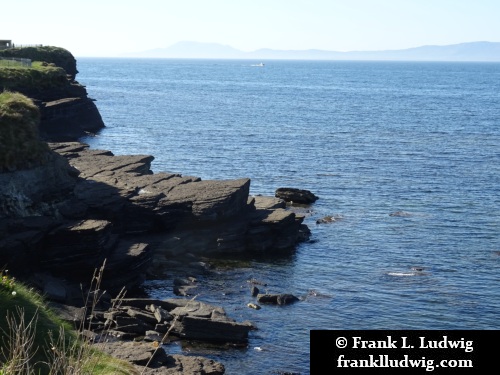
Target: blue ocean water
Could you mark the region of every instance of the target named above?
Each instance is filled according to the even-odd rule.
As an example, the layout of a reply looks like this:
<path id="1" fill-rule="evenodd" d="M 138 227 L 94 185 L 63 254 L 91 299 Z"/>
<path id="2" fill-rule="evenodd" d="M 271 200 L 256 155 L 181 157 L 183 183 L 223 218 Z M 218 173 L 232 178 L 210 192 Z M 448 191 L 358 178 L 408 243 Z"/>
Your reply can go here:
<path id="1" fill-rule="evenodd" d="M 254 258 L 217 268 L 203 278 L 198 299 L 223 306 L 232 318 L 253 321 L 259 329 L 252 332 L 248 348 L 217 349 L 167 346 L 168 351 L 209 356 L 224 363 L 228 374 L 271 374 L 281 370 L 309 374 L 309 334 L 311 329 L 500 329 L 500 63 L 361 62 L 271 61 L 258 68 L 255 61 L 224 60 L 101 59 L 79 58 L 78 79 L 95 101 L 107 127 L 96 136 L 82 139 L 94 148 L 107 149 L 117 154 L 154 154 L 153 170 L 173 172 L 209 179 L 251 177 L 251 194 L 273 195 L 278 186 L 309 189 L 321 198 L 308 211 L 306 221 L 312 231 L 312 242 L 300 244 L 295 252 L 283 258 Z M 274 293 L 288 292 L 304 298 L 294 305 L 253 310 L 245 306 L 251 299 L 248 281 L 253 278 L 266 283 L 266 291 Z M 173 296 L 169 280 L 150 280 L 144 286 L 153 297 L 168 298 Z M 329 224 L 316 224 L 316 220 L 330 214 L 341 219 Z"/>

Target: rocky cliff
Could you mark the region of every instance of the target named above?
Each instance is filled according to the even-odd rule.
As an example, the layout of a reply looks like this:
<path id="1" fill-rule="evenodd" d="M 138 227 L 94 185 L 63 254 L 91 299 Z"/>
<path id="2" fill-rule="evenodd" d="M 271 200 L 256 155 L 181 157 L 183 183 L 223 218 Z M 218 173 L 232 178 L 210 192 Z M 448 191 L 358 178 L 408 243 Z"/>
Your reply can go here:
<path id="1" fill-rule="evenodd" d="M 188 253 L 210 253 L 275 252 L 290 251 L 299 242 L 308 238 L 309 230 L 302 222 L 304 218 L 287 209 L 285 201 L 272 197 L 253 197 L 249 195 L 250 179 L 203 181 L 200 177 L 165 173 L 152 173 L 150 166 L 154 156 L 146 155 L 116 156 L 109 150 L 90 150 L 87 145 L 76 142 L 53 142 L 36 157 L 44 162 L 27 164 L 5 169 L 0 174 L 0 267 L 6 265 L 14 272 L 30 275 L 43 272 L 79 283 L 85 280 L 106 260 L 108 272 L 106 282 L 110 290 L 136 286 L 143 280 L 148 269 L 164 267 L 166 257 L 179 256 Z M 4 81 L 4 85 L 20 87 L 37 104 L 40 111 L 40 132 L 51 139 L 67 138 L 76 139 L 100 117 L 95 106 L 86 96 L 85 88 L 75 82 L 71 74 L 63 80 L 56 78 L 57 83 L 30 87 L 21 83 L 14 84 Z M 70 58 L 65 58 L 65 65 L 72 73 L 77 71 Z M 71 299 L 71 293 L 66 291 L 56 297 L 61 300 Z M 15 133 L 18 126 L 7 133 Z"/>
<path id="2" fill-rule="evenodd" d="M 308 238 L 308 228 L 302 224 L 303 218 L 287 209 L 284 201 L 276 198 L 255 197 L 249 196 L 250 179 L 204 181 L 197 177 L 151 172 L 150 164 L 154 157 L 148 155 L 114 156 L 110 151 L 90 150 L 86 144 L 76 143 L 52 143 L 47 164 L 34 168 L 0 174 L 0 231 L 3 235 L 0 240 L 0 264 L 8 264 L 13 271 L 31 274 L 42 271 L 79 283 L 83 281 L 106 259 L 108 272 L 107 287 L 113 290 L 119 289 L 123 286 L 134 287 L 142 281 L 148 269 L 161 267 L 166 257 L 181 256 L 187 253 L 217 253 L 234 254 L 243 252 L 264 253 L 290 251 L 299 242 Z"/>
<path id="3" fill-rule="evenodd" d="M 77 73 L 76 60 L 69 51 L 56 47 L 29 47 L 27 48 L 17 48 L 0 51 L 0 57 L 10 58 L 11 57 L 32 59 L 34 65 L 32 69 L 10 67 L 0 69 L 0 92 L 4 90 L 21 93 L 32 99 L 39 108 L 41 117 L 40 128 L 40 135 L 46 140 L 57 141 L 74 140 L 88 133 L 94 133 L 105 126 L 93 99 L 89 98 L 85 87 L 78 83 L 75 79 Z"/>
<path id="4" fill-rule="evenodd" d="M 150 168 L 154 156 L 146 155 L 115 156 L 111 151 L 90 149 L 87 145 L 75 141 L 85 132 L 99 129 L 103 124 L 97 109 L 83 87 L 75 81 L 76 67 L 69 57 L 63 63 L 70 73 L 61 78 L 60 66 L 50 70 L 53 81 L 49 80 L 46 85 L 28 85 L 19 80 L 4 79 L 0 84 L 3 88 L 16 89 L 32 99 L 19 94 L 0 93 L 0 268 L 40 288 L 46 297 L 54 303 L 63 303 L 56 308 L 61 314 L 71 306 L 83 306 L 82 294 L 101 292 L 92 289 L 97 269 L 104 270 L 103 279 L 99 273 L 99 286 L 115 296 L 124 286 L 128 291 L 140 285 L 148 273 L 168 272 L 174 258 L 194 254 L 222 253 L 228 256 L 240 253 L 275 253 L 292 251 L 298 243 L 309 238 L 309 229 L 303 223 L 304 217 L 288 209 L 284 200 L 273 197 L 254 197 L 249 194 L 251 181 L 247 178 L 205 181 L 198 177 L 166 173 L 153 173 Z M 246 343 L 252 324 L 234 322 L 220 308 L 184 299 L 165 301 L 128 299 L 125 307 L 93 312 L 94 316 L 82 316 L 93 322 L 102 315 L 103 321 L 95 322 L 94 335 L 100 334 L 99 326 L 111 328 L 122 340 L 132 335 L 148 335 L 161 342 L 169 333 L 182 339 Z M 178 355 L 169 356 L 145 343 L 107 341 L 100 349 L 120 358 L 131 360 L 142 371 L 152 368 L 150 373 L 199 373 L 224 374 L 224 365 L 204 358 Z M 303 192 L 288 189 L 279 193 L 297 202 L 312 196 Z M 40 140 L 39 133 L 53 142 L 47 143 Z M 67 320 L 76 323 L 72 314 Z M 59 142 L 69 139 L 73 142 Z"/>

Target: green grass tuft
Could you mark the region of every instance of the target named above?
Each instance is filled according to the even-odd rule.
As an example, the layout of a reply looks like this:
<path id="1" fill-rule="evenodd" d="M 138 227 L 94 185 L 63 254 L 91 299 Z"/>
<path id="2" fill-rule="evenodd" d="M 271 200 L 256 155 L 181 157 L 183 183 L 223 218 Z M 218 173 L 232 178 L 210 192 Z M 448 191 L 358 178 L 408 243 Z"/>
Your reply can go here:
<path id="1" fill-rule="evenodd" d="M 36 166 L 44 163 L 48 151 L 48 147 L 46 143 L 41 141 L 38 134 L 38 126 L 40 119 L 39 111 L 36 105 L 28 98 L 22 94 L 9 92 L 4 92 L 0 94 L 0 171 L 9 171 Z"/>

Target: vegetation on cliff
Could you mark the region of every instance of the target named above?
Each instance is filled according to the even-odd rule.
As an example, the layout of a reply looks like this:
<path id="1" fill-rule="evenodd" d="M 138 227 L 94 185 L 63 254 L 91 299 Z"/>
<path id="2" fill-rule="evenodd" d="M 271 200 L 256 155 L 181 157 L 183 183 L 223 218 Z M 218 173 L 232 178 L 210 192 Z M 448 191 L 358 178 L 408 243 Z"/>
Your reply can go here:
<path id="1" fill-rule="evenodd" d="M 55 47 L 27 47 L 29 48 L 10 49 L 0 51 L 0 57 L 5 59 L 0 61 L 0 92 L 7 90 L 14 92 L 19 92 L 34 100 L 41 102 L 48 102 L 64 98 L 77 97 L 86 97 L 87 93 L 84 87 L 80 85 L 74 80 L 77 73 L 76 66 L 76 61 L 72 55 L 66 50 Z M 4 60 L 10 58 L 22 58 L 31 60 L 31 65 L 24 65 L 16 61 Z"/>
<path id="2" fill-rule="evenodd" d="M 75 81 L 76 69 L 76 61 L 72 54 L 64 49 L 56 47 L 29 47 L 25 48 L 16 48 L 0 51 L 0 79 L 0 92 L 7 91 L 20 93 L 33 100 L 40 110 L 40 118 L 39 129 L 40 135 L 44 140 L 59 141 L 75 140 L 89 133 L 94 133 L 104 127 L 104 122 L 93 100 L 89 98 L 85 87 Z M 11 58 L 31 59 L 31 64 L 25 64 L 16 60 L 4 60 Z"/>
<path id="3" fill-rule="evenodd" d="M 27 90 L 32 90 L 36 89 L 37 91 L 55 88 L 62 88 L 68 85 L 67 72 L 62 68 L 57 66 L 53 63 L 49 63 L 37 61 L 33 63 L 31 68 L 20 66 L 9 66 L 0 68 L 0 90 L 18 91 L 23 92 Z"/>
<path id="4" fill-rule="evenodd" d="M 40 117 L 38 107 L 28 98 L 18 93 L 4 92 L 0 94 L 0 171 L 5 170 L 9 171 L 17 169 L 27 168 L 38 165 L 44 162 L 48 147 L 46 143 L 41 141 L 38 135 L 38 126 Z"/>
<path id="5" fill-rule="evenodd" d="M 116 374 L 120 375 L 137 374 L 136 370 L 127 362 L 118 360 L 93 349 L 91 345 L 85 343 L 78 339 L 77 332 L 66 323 L 60 320 L 48 306 L 42 296 L 10 276 L 4 269 L 0 274 L 0 375 L 27 375 L 64 374 L 79 375 L 88 374 L 107 375 Z"/>
<path id="6" fill-rule="evenodd" d="M 0 57 L 4 57 L 25 58 L 30 59 L 33 61 L 45 62 L 62 68 L 74 79 L 78 72 L 76 68 L 76 60 L 72 54 L 67 50 L 59 47 L 47 46 L 42 46 L 38 47 L 33 47 L 15 48 L 3 50 L 0 51 Z"/>

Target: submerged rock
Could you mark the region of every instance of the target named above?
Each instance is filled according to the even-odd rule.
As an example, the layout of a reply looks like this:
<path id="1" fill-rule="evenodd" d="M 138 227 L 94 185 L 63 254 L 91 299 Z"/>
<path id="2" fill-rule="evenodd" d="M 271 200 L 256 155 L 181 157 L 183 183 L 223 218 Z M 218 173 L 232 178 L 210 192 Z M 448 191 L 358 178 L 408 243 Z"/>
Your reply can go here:
<path id="1" fill-rule="evenodd" d="M 299 298 L 291 294 L 260 294 L 257 296 L 257 300 L 262 303 L 267 303 L 271 304 L 284 305 L 293 303 L 299 301 Z"/>
<path id="2" fill-rule="evenodd" d="M 320 219 L 316 220 L 316 224 L 325 224 L 332 223 L 338 221 L 342 219 L 342 216 L 338 215 L 336 216 L 326 216 Z"/>
<path id="3" fill-rule="evenodd" d="M 397 211 L 390 213 L 389 216 L 394 217 L 408 217 L 413 216 L 410 212 L 402 211 Z"/>

